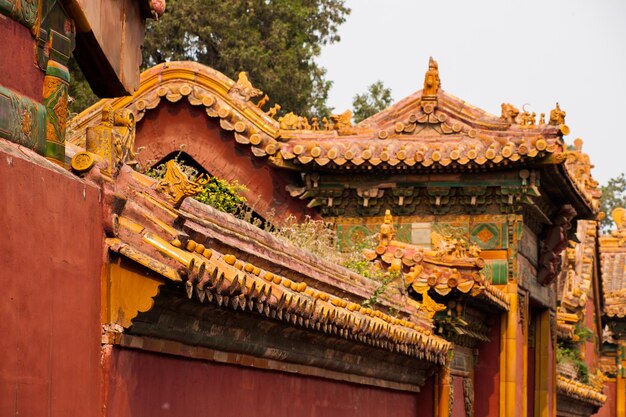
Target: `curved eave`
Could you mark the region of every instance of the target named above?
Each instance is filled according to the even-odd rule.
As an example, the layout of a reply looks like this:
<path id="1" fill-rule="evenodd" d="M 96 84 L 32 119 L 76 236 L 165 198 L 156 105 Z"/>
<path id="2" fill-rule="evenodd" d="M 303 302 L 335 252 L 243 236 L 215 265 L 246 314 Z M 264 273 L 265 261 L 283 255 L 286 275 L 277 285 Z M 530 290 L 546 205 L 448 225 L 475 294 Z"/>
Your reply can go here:
<path id="1" fill-rule="evenodd" d="M 466 294 L 486 302 L 501 311 L 508 311 L 510 307 L 509 295 L 489 283 L 479 271 L 482 259 L 474 259 L 471 263 L 463 262 L 452 263 L 443 261 L 415 255 L 423 253 L 417 246 L 396 241 L 392 241 L 386 246 L 381 246 L 375 251 L 366 253 L 367 259 L 371 261 L 377 260 L 390 267 L 394 259 L 400 259 L 404 268 L 409 268 L 420 263 L 434 265 L 446 271 L 443 276 L 436 284 L 430 285 L 427 277 L 421 275 L 414 278 L 410 285 L 421 290 L 432 291 L 439 296 L 444 297 L 451 293 Z M 446 276 L 453 270 L 461 272 L 459 282 L 451 284 Z M 478 280 L 462 272 L 465 270 L 479 273 Z M 405 276 L 410 275 L 405 271 Z"/>
<path id="2" fill-rule="evenodd" d="M 147 111 L 158 107 L 163 100 L 171 102 L 187 101 L 190 105 L 204 107 L 208 117 L 219 118 L 221 127 L 225 130 L 234 132 L 235 142 L 251 146 L 253 154 L 260 157 L 275 154 L 278 149 L 276 139 L 279 135 L 277 122 L 251 102 L 231 93 L 231 88 L 237 83 L 222 74 L 201 64 L 190 62 L 168 62 L 154 67 L 142 73 L 140 87 L 133 95 L 111 99 L 102 100 L 82 112 L 69 122 L 70 135 L 68 141 L 83 147 L 87 128 L 97 125 L 101 121 L 103 108 L 110 105 L 113 111 L 127 109 L 132 111 L 137 122 L 141 120 Z"/>
<path id="3" fill-rule="evenodd" d="M 596 407 L 600 407 L 607 401 L 607 396 L 603 394 L 592 386 L 575 380 L 571 380 L 561 375 L 557 375 L 557 382 L 556 386 L 558 395 L 562 395 L 566 397 L 580 401 Z"/>
<path id="4" fill-rule="evenodd" d="M 499 171 L 522 167 L 526 167 L 538 164 L 552 154 L 545 152 L 538 153 L 533 156 L 506 158 L 499 156 L 492 159 L 478 158 L 459 161 L 422 161 L 418 162 L 414 160 L 409 161 L 396 159 L 391 161 L 375 160 L 347 160 L 343 158 L 336 158 L 332 160 L 320 159 L 315 160 L 308 157 L 286 157 L 280 152 L 275 156 L 271 157 L 269 161 L 274 167 L 300 171 L 339 172 L 348 172 L 352 173 L 371 172 L 400 173 L 405 174 L 448 173 L 481 172 Z"/>
<path id="5" fill-rule="evenodd" d="M 282 159 L 278 163 L 285 166 L 330 170 L 418 170 L 423 169 L 453 171 L 491 169 L 542 160 L 563 151 L 564 145 L 560 136 L 556 135 L 544 137 L 529 130 L 529 136 L 513 137 L 506 132 L 493 136 L 488 132 L 479 132 L 469 136 L 462 134 L 419 136 L 421 135 L 402 135 L 381 140 L 359 131 L 349 135 L 338 135 L 334 132 L 304 132 L 300 135 L 292 131 L 292 137 L 279 144 L 279 151 L 275 159 Z"/>
<path id="6" fill-rule="evenodd" d="M 571 176 L 565 165 L 564 161 L 552 162 L 548 159 L 543 165 L 543 174 L 541 178 L 541 188 L 547 190 L 550 197 L 554 202 L 560 205 L 565 204 L 569 204 L 573 206 L 577 214 L 576 218 L 580 220 L 594 220 L 596 215 L 596 211 L 590 198 L 581 190 Z"/>
<path id="7" fill-rule="evenodd" d="M 139 263 L 177 285 L 171 287 L 181 301 L 188 297 L 211 307 L 244 312 L 256 320 L 274 320 L 303 331 L 327 335 L 420 361 L 444 365 L 451 344 L 433 333 L 425 319 L 416 311 L 410 314 L 402 310 L 404 319 L 393 317 L 381 310 L 362 307 L 358 302 L 363 298 L 356 295 L 354 282 L 348 286 L 327 277 L 320 281 L 319 275 L 326 275 L 340 267 L 332 268 L 323 260 L 309 253 L 307 262 L 300 260 L 303 250 L 285 244 L 278 249 L 269 234 L 249 224 L 242 226 L 232 216 L 221 213 L 209 231 L 207 222 L 216 220 L 204 218 L 202 210 L 193 210 L 193 214 L 181 208 L 177 208 L 159 192 L 154 190 L 153 180 L 124 167 L 113 185 L 104 184 L 105 201 L 126 200 L 126 204 L 115 209 L 114 238 L 106 240 L 109 249 Z M 262 234 L 264 241 L 259 243 L 266 258 L 261 259 L 247 249 L 247 242 Z M 271 252 L 277 249 L 292 260 L 287 266 Z M 239 240 L 239 247 L 226 246 L 231 253 L 216 245 Z M 186 204 L 185 208 L 192 211 L 194 204 Z M 240 251 L 243 260 L 233 256 Z"/>

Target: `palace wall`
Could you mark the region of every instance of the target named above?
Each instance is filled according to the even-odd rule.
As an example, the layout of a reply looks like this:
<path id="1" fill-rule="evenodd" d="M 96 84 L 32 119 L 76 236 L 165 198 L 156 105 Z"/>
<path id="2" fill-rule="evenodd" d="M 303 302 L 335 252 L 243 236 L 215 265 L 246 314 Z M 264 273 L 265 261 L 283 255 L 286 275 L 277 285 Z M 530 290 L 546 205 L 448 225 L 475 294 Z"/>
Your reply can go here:
<path id="1" fill-rule="evenodd" d="M 500 377 L 499 366 L 500 368 L 501 342 L 501 325 L 500 320 L 495 320 L 491 327 L 489 336 L 490 342 L 482 343 L 478 349 L 477 363 L 474 369 L 475 390 L 474 407 L 474 417 L 487 417 L 499 415 Z"/>
<path id="2" fill-rule="evenodd" d="M 100 280 L 102 264 L 102 218 L 99 190 L 22 147 L 2 141 L 0 145 L 0 208 L 0 229 L 4 234 L 0 242 L 0 276 L 3 280 L 0 298 L 0 333 L 4 336 L 0 348 L 0 416 L 99 416 L 101 407 L 100 388 Z"/>
<path id="3" fill-rule="evenodd" d="M 597 339 L 597 335 L 602 335 L 602 329 L 597 329 L 596 319 L 595 303 L 593 291 L 589 291 L 588 298 L 585 307 L 584 326 L 593 333 L 593 338 L 587 340 L 584 345 L 585 362 L 589 367 L 590 371 L 595 371 L 598 367 L 598 356 L 599 342 Z"/>
<path id="4" fill-rule="evenodd" d="M 616 393 L 617 395 L 615 378 L 612 378 L 605 382 L 604 394 L 607 395 L 607 400 L 605 404 L 601 407 L 595 417 L 616 417 Z"/>
<path id="5" fill-rule="evenodd" d="M 4 16 L 0 14 L 0 55 L 0 74 L 2 74 L 2 80 L 1 85 L 7 88 L 11 89 L 36 101 L 42 101 L 43 83 L 45 73 L 40 70 L 36 65 L 34 53 L 35 47 L 35 43 L 29 29 L 16 21 Z M 19 67 L 18 71 L 14 70 Z"/>
<path id="6" fill-rule="evenodd" d="M 332 417 L 372 417 L 396 415 L 401 416 L 432 415 L 432 390 L 430 386 L 420 393 L 402 392 L 288 373 L 284 373 L 152 353 L 113 347 L 108 358 L 109 369 L 105 371 L 108 375 L 107 415 L 113 417 L 151 417 L 168 416 L 187 417 L 210 414 L 223 417 L 252 415 Z"/>

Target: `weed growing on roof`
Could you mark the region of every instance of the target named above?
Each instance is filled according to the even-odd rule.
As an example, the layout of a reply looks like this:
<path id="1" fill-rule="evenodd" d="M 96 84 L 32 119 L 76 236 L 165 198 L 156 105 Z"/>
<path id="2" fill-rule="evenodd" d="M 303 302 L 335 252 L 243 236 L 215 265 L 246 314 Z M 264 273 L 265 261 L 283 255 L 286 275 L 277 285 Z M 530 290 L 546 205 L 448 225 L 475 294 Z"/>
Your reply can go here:
<path id="1" fill-rule="evenodd" d="M 233 214 L 239 214 L 245 211 L 246 203 L 246 199 L 242 194 L 248 189 L 236 181 L 229 181 L 215 177 L 207 176 L 206 182 L 203 186 L 203 190 L 193 198 L 203 203 L 225 212 Z M 199 173 L 197 169 L 181 161 L 182 150 L 173 158 L 188 178 L 192 181 L 197 181 L 206 174 Z M 143 172 L 154 179 L 163 179 L 166 171 L 166 163 L 162 163 L 154 167 L 150 167 Z"/>
<path id="2" fill-rule="evenodd" d="M 576 373 L 576 378 L 583 383 L 589 383 L 589 370 L 587 365 L 582 358 L 579 345 L 578 343 L 559 342 L 557 346 L 556 356 L 557 364 L 573 367 Z"/>
<path id="3" fill-rule="evenodd" d="M 379 281 L 380 285 L 374 292 L 371 297 L 362 303 L 365 307 L 371 307 L 377 303 L 379 297 L 387 291 L 388 285 L 398 277 L 397 273 L 384 272 L 375 264 L 366 260 L 363 254 L 363 250 L 373 248 L 376 244 L 376 234 L 362 238 L 344 251 L 339 251 L 337 235 L 333 224 L 322 220 L 316 220 L 307 215 L 302 222 L 292 215 L 278 224 L 271 213 L 264 219 L 260 219 L 248 205 L 246 199 L 242 195 L 246 190 L 245 186 L 240 185 L 237 181 L 229 181 L 215 177 L 208 177 L 201 193 L 193 197 L 197 200 L 220 210 L 234 215 L 238 218 L 260 227 L 276 236 L 329 262 L 343 266 L 364 277 Z M 203 175 L 195 168 L 185 163 L 181 157 L 183 150 L 181 147 L 181 151 L 173 158 L 188 178 L 193 181 L 198 181 Z M 162 163 L 144 170 L 145 174 L 156 179 L 164 178 L 166 170 L 166 164 Z"/>
<path id="4" fill-rule="evenodd" d="M 378 270 L 378 276 L 375 278 L 381 281 L 381 284 L 368 299 L 362 302 L 363 307 L 371 307 L 377 304 L 379 297 L 383 295 L 387 290 L 390 283 L 399 278 L 399 272 L 395 271 L 382 272 L 382 270 Z"/>
<path id="5" fill-rule="evenodd" d="M 301 223 L 294 216 L 290 216 L 279 226 L 273 226 L 270 231 L 276 236 L 312 253 L 325 260 L 345 267 L 364 277 L 380 282 L 380 284 L 368 299 L 362 302 L 363 307 L 371 307 L 378 303 L 380 297 L 387 291 L 389 284 L 396 280 L 400 274 L 394 271 L 387 272 L 380 269 L 377 264 L 367 261 L 362 253 L 364 249 L 373 248 L 377 241 L 377 235 L 368 236 L 354 243 L 343 252 L 338 250 L 336 231 L 332 224 L 323 220 L 316 220 L 307 215 Z"/>
<path id="6" fill-rule="evenodd" d="M 576 327 L 573 340 L 560 340 L 557 345 L 557 350 L 556 354 L 557 364 L 573 367 L 577 375 L 577 379 L 584 383 L 589 383 L 590 381 L 588 367 L 583 358 L 581 347 L 586 341 L 595 341 L 595 335 L 592 330 L 580 323 L 576 325 Z"/>

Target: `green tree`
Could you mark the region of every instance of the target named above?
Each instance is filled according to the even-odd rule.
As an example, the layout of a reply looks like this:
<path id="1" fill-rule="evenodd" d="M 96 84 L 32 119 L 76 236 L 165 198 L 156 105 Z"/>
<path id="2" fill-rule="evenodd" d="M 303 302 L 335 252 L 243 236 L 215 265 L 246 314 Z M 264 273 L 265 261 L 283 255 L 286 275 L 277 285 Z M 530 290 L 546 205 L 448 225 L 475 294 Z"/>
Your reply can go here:
<path id="1" fill-rule="evenodd" d="M 375 114 L 388 107 L 392 101 L 391 90 L 383 85 L 383 82 L 380 80 L 369 86 L 367 92 L 363 94 L 358 94 L 353 97 L 353 106 L 354 120 L 357 123 Z"/>
<path id="2" fill-rule="evenodd" d="M 247 71 L 253 84 L 270 96 L 271 103 L 279 103 L 285 113 L 291 111 L 305 116 L 326 115 L 329 111 L 326 102 L 331 82 L 325 79 L 326 71 L 315 62 L 323 46 L 339 40 L 337 29 L 351 11 L 341 0 L 168 0 L 166 12 L 158 22 L 148 22 L 143 52 L 143 64 L 146 68 L 165 61 L 184 60 L 196 61 L 209 66 L 236 80 L 239 71 Z M 75 103 L 81 104 L 85 101 L 80 97 L 75 97 Z"/>
<path id="3" fill-rule="evenodd" d="M 606 232 L 614 227 L 613 221 L 610 215 L 613 209 L 620 207 L 626 207 L 626 177 L 624 173 L 622 173 L 616 177 L 609 179 L 605 186 L 601 186 L 602 195 L 601 198 L 601 209 L 606 215 L 601 224 L 602 229 Z"/>
<path id="4" fill-rule="evenodd" d="M 99 99 L 92 91 L 80 68 L 75 60 L 71 57 L 68 67 L 71 75 L 71 79 L 68 93 L 70 98 L 69 107 L 69 118 L 73 117 L 75 114 L 80 112 L 98 101 Z"/>

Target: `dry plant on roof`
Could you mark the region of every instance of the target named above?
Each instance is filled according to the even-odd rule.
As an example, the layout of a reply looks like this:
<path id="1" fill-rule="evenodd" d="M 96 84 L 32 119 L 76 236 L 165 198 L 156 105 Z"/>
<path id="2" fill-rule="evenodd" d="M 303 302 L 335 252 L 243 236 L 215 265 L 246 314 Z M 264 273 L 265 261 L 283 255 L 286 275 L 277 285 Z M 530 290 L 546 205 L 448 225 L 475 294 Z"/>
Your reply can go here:
<path id="1" fill-rule="evenodd" d="M 330 223 L 323 220 L 316 220 L 307 215 L 303 221 L 299 221 L 292 214 L 279 224 L 275 224 L 273 215 L 261 222 L 254 214 L 252 209 L 246 205 L 246 200 L 242 193 L 247 189 L 235 181 L 231 182 L 215 177 L 209 177 L 201 193 L 193 197 L 197 200 L 260 227 L 278 237 L 329 262 L 343 266 L 364 277 L 379 281 L 380 285 L 369 298 L 362 303 L 366 306 L 371 306 L 377 303 L 378 297 L 385 293 L 390 282 L 394 280 L 396 276 L 383 271 L 374 263 L 366 261 L 362 250 L 374 248 L 378 235 L 366 236 L 343 251 L 338 250 L 338 240 L 334 226 Z M 201 175 L 196 168 L 189 166 L 179 159 L 182 151 L 174 158 L 188 178 L 195 182 Z M 159 179 L 163 178 L 167 166 L 163 163 L 147 169 L 143 172 L 152 178 Z"/>

